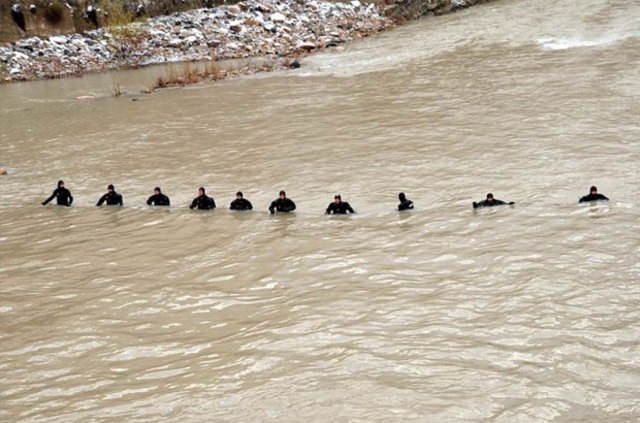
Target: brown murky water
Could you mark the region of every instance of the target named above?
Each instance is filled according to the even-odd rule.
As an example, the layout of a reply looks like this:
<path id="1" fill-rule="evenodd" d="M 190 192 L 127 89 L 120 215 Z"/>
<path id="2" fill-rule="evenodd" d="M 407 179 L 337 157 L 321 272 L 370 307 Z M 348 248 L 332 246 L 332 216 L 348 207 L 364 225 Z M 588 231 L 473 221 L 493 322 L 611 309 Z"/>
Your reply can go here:
<path id="1" fill-rule="evenodd" d="M 640 172 L 640 3 L 627 1 L 587 0 L 564 5 L 534 0 L 501 1 L 442 18 L 421 21 L 336 52 L 309 57 L 300 70 L 138 96 L 109 97 L 114 84 L 136 93 L 159 72 L 158 68 L 0 87 L 0 165 L 11 173 L 0 179 L 0 421 L 12 422 L 407 421 L 633 421 L 640 418 Z M 77 199 L 72 209 L 39 206 L 62 177 Z M 265 208 L 282 188 L 299 204 L 294 216 L 270 216 Z M 326 218 L 322 212 L 337 191 L 360 213 L 348 218 Z M 215 212 L 192 212 L 185 207 L 203 184 L 220 205 Z M 125 207 L 117 210 L 92 207 L 110 182 L 124 195 Z M 473 212 L 470 204 L 490 191 L 517 206 Z M 157 184 L 173 199 L 170 210 L 148 209 L 143 203 Z M 237 190 L 243 190 L 257 210 L 242 215 L 225 210 Z M 576 201 L 594 183 L 612 200 L 608 204 L 580 206 Z M 396 194 L 403 189 L 416 204 L 415 212 L 395 213 Z M 96 100 L 78 101 L 74 97 L 95 94 Z"/>

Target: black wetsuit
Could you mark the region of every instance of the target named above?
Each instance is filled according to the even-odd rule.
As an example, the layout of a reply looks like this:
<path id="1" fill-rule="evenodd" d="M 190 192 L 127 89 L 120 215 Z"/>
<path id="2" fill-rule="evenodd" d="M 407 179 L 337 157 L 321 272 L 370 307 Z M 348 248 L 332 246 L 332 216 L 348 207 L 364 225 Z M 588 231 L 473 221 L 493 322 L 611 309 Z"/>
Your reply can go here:
<path id="1" fill-rule="evenodd" d="M 205 195 L 194 198 L 190 206 L 190 210 L 196 208 L 199 210 L 207 210 L 216 208 L 216 205 L 214 199 Z"/>
<path id="2" fill-rule="evenodd" d="M 326 214 L 340 214 L 355 213 L 355 212 L 352 208 L 348 202 L 342 201 L 340 203 L 336 203 L 334 202 L 330 203 L 326 210 Z"/>
<path id="3" fill-rule="evenodd" d="M 239 198 L 241 199 L 236 199 L 231 202 L 230 206 L 230 210 L 252 210 L 253 207 L 250 201 L 244 198 Z"/>
<path id="4" fill-rule="evenodd" d="M 398 211 L 409 210 L 414 208 L 413 202 L 410 200 L 405 199 L 405 200 L 400 202 L 398 206 Z"/>
<path id="5" fill-rule="evenodd" d="M 494 198 L 491 202 L 487 200 L 485 200 L 478 202 L 473 202 L 473 208 L 489 207 L 501 205 L 506 205 L 508 204 L 511 205 L 515 203 L 511 202 L 507 203 L 501 200 L 495 199 Z"/>
<path id="6" fill-rule="evenodd" d="M 123 199 L 122 195 L 114 191 L 110 191 L 112 192 L 108 192 L 101 197 L 96 204 L 96 206 L 102 206 L 102 204 L 106 202 L 107 205 L 118 205 L 122 206 L 123 204 Z"/>
<path id="7" fill-rule="evenodd" d="M 54 190 L 51 196 L 44 201 L 41 205 L 46 205 L 55 197 L 57 201 L 57 205 L 64 206 L 71 206 L 72 202 L 73 202 L 73 198 L 69 190 L 64 187 L 59 187 Z"/>
<path id="8" fill-rule="evenodd" d="M 589 193 L 591 194 L 584 196 L 580 198 L 579 203 L 586 202 L 591 202 L 601 200 L 609 200 L 607 197 L 599 193 L 593 194 Z"/>
<path id="9" fill-rule="evenodd" d="M 170 206 L 170 202 L 169 198 L 165 195 L 161 193 L 157 194 L 155 194 L 149 197 L 147 201 L 147 205 L 164 206 Z"/>
<path id="10" fill-rule="evenodd" d="M 290 212 L 296 209 L 296 205 L 291 199 L 287 198 L 283 199 L 279 198 L 274 200 L 269 207 L 270 214 L 275 214 L 275 211 L 282 212 Z"/>

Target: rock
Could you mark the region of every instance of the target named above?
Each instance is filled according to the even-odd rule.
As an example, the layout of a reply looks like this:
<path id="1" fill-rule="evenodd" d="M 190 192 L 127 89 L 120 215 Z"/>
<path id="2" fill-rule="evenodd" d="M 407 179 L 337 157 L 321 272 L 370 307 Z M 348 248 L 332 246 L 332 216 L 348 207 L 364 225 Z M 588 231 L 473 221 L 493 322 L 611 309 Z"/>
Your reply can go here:
<path id="1" fill-rule="evenodd" d="M 276 12 L 277 13 L 273 13 L 270 18 L 272 22 L 281 23 L 285 21 L 286 19 L 286 18 L 283 14 Z"/>
<path id="2" fill-rule="evenodd" d="M 244 28 L 243 22 L 239 21 L 234 21 L 236 22 L 231 22 L 229 25 L 229 30 L 238 33 L 242 32 Z"/>
<path id="3" fill-rule="evenodd" d="M 56 44 L 66 44 L 67 42 L 67 37 L 63 36 L 52 36 L 48 38 L 50 39 L 48 40 Z"/>
<path id="4" fill-rule="evenodd" d="M 299 50 L 305 50 L 309 51 L 315 49 L 316 47 L 316 45 L 314 43 L 310 42 L 300 42 L 302 43 L 298 43 L 296 48 Z"/>
<path id="5" fill-rule="evenodd" d="M 8 171 L 6 169 L 2 168 L 0 168 L 0 175 L 5 176 L 3 175 L 8 175 Z"/>
<path id="6" fill-rule="evenodd" d="M 238 15 L 243 12 L 242 11 L 240 7 L 236 5 L 230 5 L 232 6 L 227 6 L 227 13 L 231 14 L 232 15 Z"/>

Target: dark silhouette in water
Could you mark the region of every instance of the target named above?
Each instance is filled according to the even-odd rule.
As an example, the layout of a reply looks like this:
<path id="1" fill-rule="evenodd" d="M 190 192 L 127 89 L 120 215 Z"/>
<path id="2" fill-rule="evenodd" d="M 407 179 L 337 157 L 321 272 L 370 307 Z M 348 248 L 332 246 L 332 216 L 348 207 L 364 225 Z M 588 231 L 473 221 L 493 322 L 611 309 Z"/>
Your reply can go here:
<path id="1" fill-rule="evenodd" d="M 343 202 L 341 199 L 341 195 L 338 194 L 334 196 L 334 201 L 328 205 L 326 210 L 326 214 L 345 214 L 349 213 L 353 214 L 355 212 L 348 202 Z"/>
<path id="2" fill-rule="evenodd" d="M 273 214 L 277 211 L 278 212 L 291 212 L 296 209 L 296 205 L 291 199 L 287 198 L 286 194 L 284 190 L 279 192 L 279 197 L 270 204 L 269 209 L 270 213 Z"/>
<path id="3" fill-rule="evenodd" d="M 116 205 L 123 206 L 123 199 L 122 195 L 116 192 L 113 185 L 109 184 L 107 188 L 108 192 L 101 197 L 96 204 L 96 206 L 102 206 L 102 204 L 106 202 L 107 205 Z"/>
<path id="4" fill-rule="evenodd" d="M 610 199 L 608 198 L 602 194 L 598 193 L 597 187 L 595 186 L 591 186 L 589 194 L 584 196 L 579 199 L 579 203 L 586 202 L 590 202 L 602 200 L 607 201 Z"/>
<path id="5" fill-rule="evenodd" d="M 241 211 L 248 210 L 252 210 L 252 206 L 251 202 L 243 197 L 243 193 L 239 191 L 236 194 L 236 199 L 231 202 L 230 206 L 230 210 L 237 210 Z"/>
<path id="6" fill-rule="evenodd" d="M 147 201 L 147 205 L 162 206 L 170 206 L 170 201 L 169 197 L 168 197 L 162 193 L 160 187 L 155 187 L 154 190 L 154 195 L 150 196 Z"/>
<path id="7" fill-rule="evenodd" d="M 213 198 L 209 197 L 205 194 L 205 188 L 201 186 L 198 190 L 198 197 L 194 198 L 190 206 L 190 210 L 196 208 L 199 210 L 207 210 L 216 208 L 215 202 Z"/>
<path id="8" fill-rule="evenodd" d="M 495 199 L 492 193 L 488 193 L 485 200 L 478 202 L 473 202 L 473 208 L 489 207 L 501 205 L 512 205 L 516 203 L 512 202 L 506 202 L 501 200 Z"/>
<path id="9" fill-rule="evenodd" d="M 49 198 L 42 202 L 42 206 L 46 205 L 56 197 L 57 205 L 61 206 L 65 206 L 70 207 L 73 201 L 73 198 L 69 190 L 65 188 L 63 180 L 59 180 L 57 187 L 53 192 Z"/>
<path id="10" fill-rule="evenodd" d="M 398 198 L 400 202 L 398 206 L 398 211 L 409 210 L 413 209 L 414 207 L 413 203 L 412 201 L 407 199 L 405 193 L 402 192 L 398 194 Z"/>

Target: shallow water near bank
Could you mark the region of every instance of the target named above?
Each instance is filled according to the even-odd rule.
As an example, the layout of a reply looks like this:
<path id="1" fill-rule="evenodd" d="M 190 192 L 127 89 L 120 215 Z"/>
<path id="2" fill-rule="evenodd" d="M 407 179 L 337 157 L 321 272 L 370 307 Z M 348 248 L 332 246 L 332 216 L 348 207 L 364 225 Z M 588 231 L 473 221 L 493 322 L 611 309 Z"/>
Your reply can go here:
<path id="1" fill-rule="evenodd" d="M 570 8 L 528 0 L 491 3 L 448 16 L 420 21 L 334 51 L 307 57 L 300 69 L 138 95 L 162 71 L 156 68 L 92 75 L 82 78 L 0 86 L 0 166 L 10 170 L 0 181 L 0 420 L 5 421 L 395 421 L 631 421 L 639 419 L 640 253 L 639 164 L 640 67 L 639 6 L 631 2 L 590 0 Z M 76 199 L 72 209 L 39 206 L 62 177 Z M 267 205 L 284 188 L 299 207 L 294 215 L 268 215 Z M 97 209 L 93 206 L 110 182 L 124 195 L 124 209 Z M 213 212 L 193 212 L 186 208 L 202 184 L 220 207 Z M 337 192 L 359 212 L 353 216 L 325 217 L 322 212 Z M 143 204 L 157 184 L 172 198 L 171 209 L 149 209 Z M 516 206 L 473 211 L 470 205 L 490 192 Z M 255 212 L 233 213 L 225 209 L 239 189 L 254 203 Z M 593 183 L 612 201 L 595 205 L 577 205 Z M 394 212 L 400 190 L 417 204 L 413 213 Z M 132 95 L 111 97 L 114 83 Z"/>

